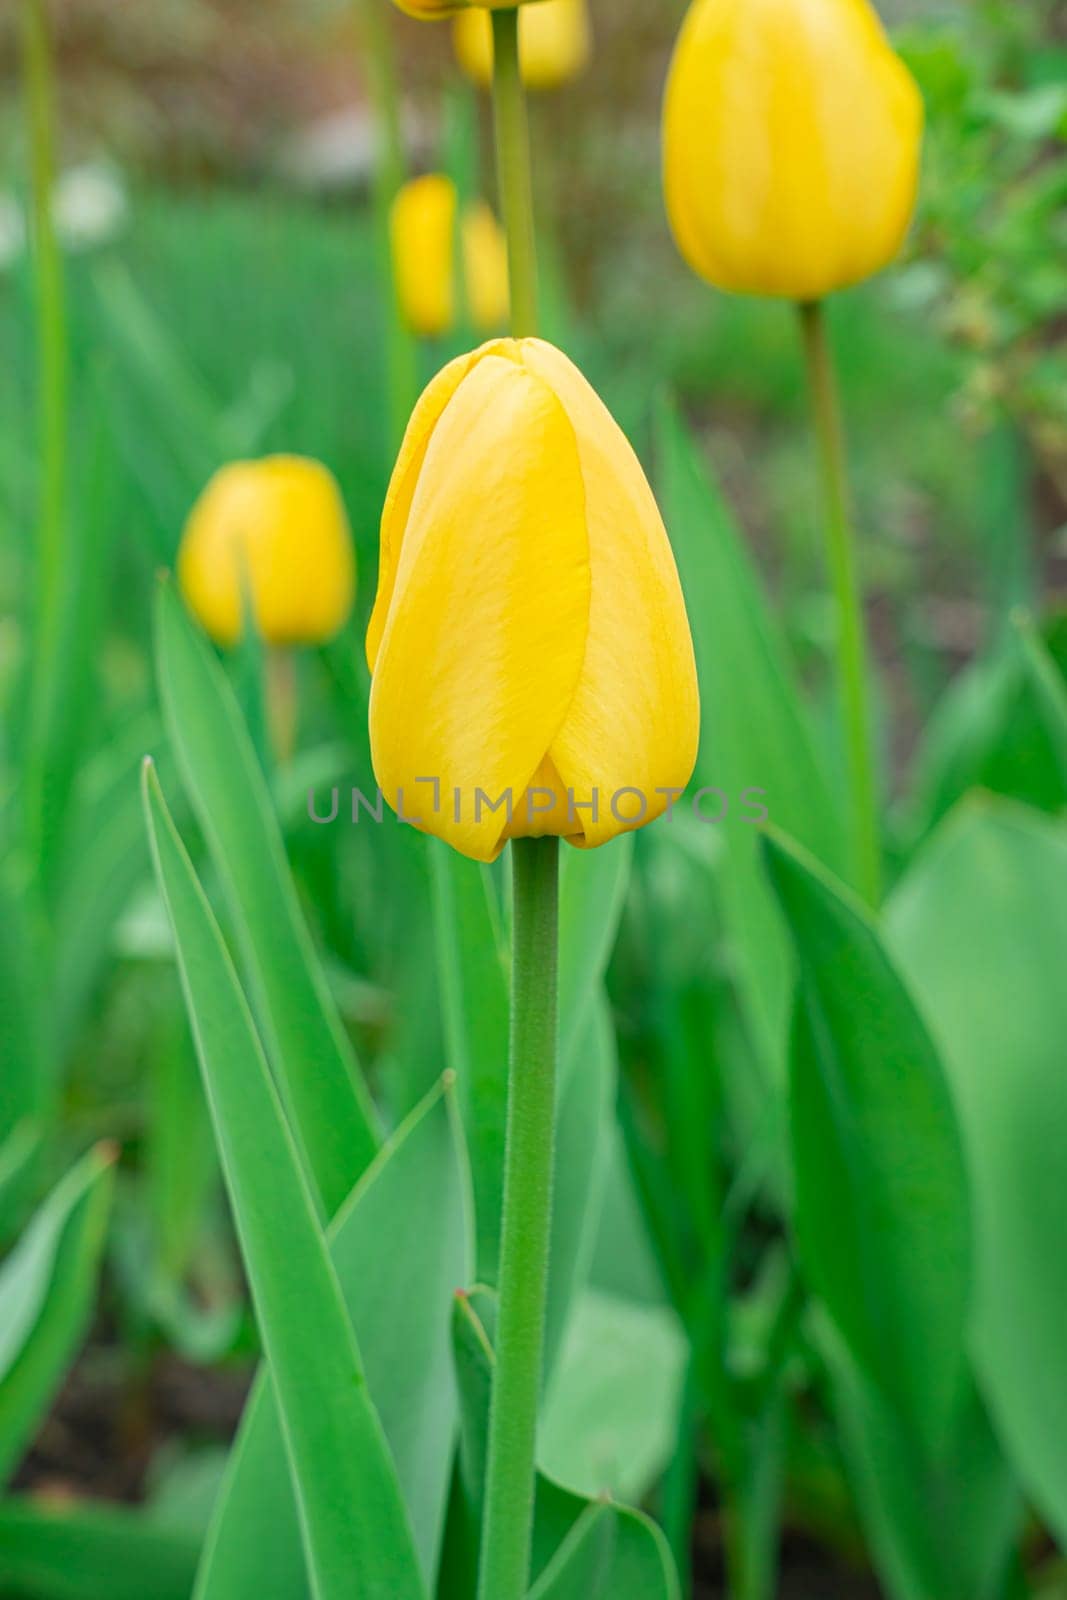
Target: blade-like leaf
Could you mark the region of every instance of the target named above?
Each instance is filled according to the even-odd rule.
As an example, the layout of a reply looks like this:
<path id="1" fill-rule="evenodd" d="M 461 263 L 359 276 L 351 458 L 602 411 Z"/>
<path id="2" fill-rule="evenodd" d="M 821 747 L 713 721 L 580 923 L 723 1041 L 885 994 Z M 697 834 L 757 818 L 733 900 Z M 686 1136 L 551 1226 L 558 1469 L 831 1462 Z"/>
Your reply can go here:
<path id="1" fill-rule="evenodd" d="M 688 606 L 701 689 L 701 745 L 695 782 L 721 791 L 729 801 L 729 813 L 715 829 L 723 837 L 722 894 L 740 992 L 753 1042 L 774 1082 L 783 1079 L 790 981 L 788 943 L 758 863 L 758 831 L 741 799 L 746 790 L 757 789 L 772 821 L 795 836 L 826 864 L 840 871 L 844 856 L 844 836 L 836 804 L 815 755 L 802 704 L 754 570 L 726 508 L 676 413 L 662 406 L 657 417 L 657 446 L 662 503 Z"/>
<path id="2" fill-rule="evenodd" d="M 952 1102 L 937 1053 L 899 976 L 863 910 L 785 840 L 769 836 L 766 851 L 769 874 L 793 937 L 800 973 L 790 1072 L 790 1128 L 796 1195 L 796 1229 L 805 1273 L 860 1367 L 902 1411 L 915 1438 L 940 1442 L 954 1413 L 964 1370 L 963 1337 L 970 1283 L 970 1238 L 966 1177 Z"/>
<path id="3" fill-rule="evenodd" d="M 20 1498 L 0 1503 L 0 1591 L 10 1600 L 102 1600 L 147 1600 L 188 1600 L 196 1567 L 199 1541 L 190 1533 L 157 1525 L 148 1515 L 116 1507 L 86 1507 L 49 1511 Z"/>
<path id="4" fill-rule="evenodd" d="M 167 726 L 190 797 L 228 896 L 246 969 L 269 1042 L 269 1053 L 298 1139 L 321 1198 L 323 1215 L 333 1215 L 373 1156 L 379 1142 L 373 1107 L 328 991 L 297 902 L 269 794 L 231 690 L 207 643 L 186 613 L 172 581 L 160 584 L 156 617 L 159 684 Z"/>
<path id="5" fill-rule="evenodd" d="M 966 803 L 945 822 L 894 894 L 887 916 L 892 945 L 920 1001 L 941 1049 L 959 1112 L 975 1197 L 976 1296 L 971 1340 L 980 1382 L 1001 1439 L 1030 1493 L 1063 1540 L 1067 1542 L 1067 1370 L 1063 1358 L 1067 1311 L 1067 1253 L 1063 1250 L 1067 1091 L 1063 1041 L 1067 1036 L 1067 985 L 1064 980 L 1064 952 L 1067 948 L 1067 831 L 1062 824 L 1008 803 L 984 801 Z"/>
<path id="6" fill-rule="evenodd" d="M 115 1148 L 109 1144 L 96 1146 L 70 1171 L 35 1214 L 19 1242 L 0 1269 L 0 1482 L 16 1467 L 87 1332 L 94 1302 L 97 1274 L 111 1194 Z"/>
<path id="7" fill-rule="evenodd" d="M 424 1574 L 429 1583 L 436 1568 L 456 1427 L 456 1406 L 450 1359 L 452 1292 L 470 1270 L 468 1182 L 457 1117 L 450 1104 L 453 1091 L 436 1088 L 387 1142 L 329 1229 L 330 1251 L 363 1353 L 369 1392 L 379 1412 L 409 1510 Z M 284 1597 L 301 1595 L 302 1566 L 298 1517 L 283 1460 L 279 1415 L 273 1392 L 262 1373 L 246 1409 L 198 1576 L 197 1600 L 223 1600 L 240 1591 Z"/>
<path id="8" fill-rule="evenodd" d="M 415 1600 L 424 1593 L 407 1512 L 379 1417 L 369 1396 L 355 1336 L 318 1220 L 311 1191 L 234 971 L 209 906 L 171 820 L 151 765 L 145 764 L 144 803 L 156 872 L 174 933 L 186 1002 L 276 1399 L 301 1522 L 308 1571 L 316 1600 L 340 1600 L 357 1591 L 376 1600 Z"/>

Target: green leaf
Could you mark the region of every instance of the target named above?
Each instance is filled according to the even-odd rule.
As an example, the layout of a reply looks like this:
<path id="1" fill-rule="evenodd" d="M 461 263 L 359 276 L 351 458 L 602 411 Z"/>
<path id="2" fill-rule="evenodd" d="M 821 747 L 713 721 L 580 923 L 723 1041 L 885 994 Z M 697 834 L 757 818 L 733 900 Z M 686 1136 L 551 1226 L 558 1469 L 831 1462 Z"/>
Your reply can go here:
<path id="1" fill-rule="evenodd" d="M 559 1028 L 560 1069 L 563 1081 L 583 1055 L 579 1039 L 596 999 L 615 943 L 630 876 L 633 856 L 633 835 L 625 835 L 606 847 L 590 851 L 567 849 L 562 853 L 559 904 Z"/>
<path id="2" fill-rule="evenodd" d="M 8 1600 L 99 1600 L 106 1595 L 111 1600 L 188 1600 L 194 1578 L 199 1542 L 190 1532 L 160 1526 L 148 1514 L 108 1506 L 48 1510 L 17 1498 L 0 1504 L 0 1590 Z"/>
<path id="3" fill-rule="evenodd" d="M 170 817 L 151 765 L 145 764 L 144 805 L 156 871 L 174 933 L 182 982 L 233 1211 L 277 1402 L 300 1516 L 309 1577 L 316 1600 L 349 1598 L 355 1584 L 369 1600 L 407 1600 L 424 1594 L 408 1516 L 378 1414 L 369 1396 L 356 1339 L 319 1223 L 310 1187 L 225 945 Z"/>
<path id="4" fill-rule="evenodd" d="M 468 1177 L 451 1093 L 438 1086 L 393 1134 L 329 1228 L 330 1251 L 363 1354 L 369 1392 L 380 1416 L 411 1517 L 422 1570 L 429 1583 L 436 1569 L 456 1427 L 456 1404 L 450 1377 L 452 1294 L 470 1271 Z M 285 1467 L 277 1405 L 265 1374 L 261 1374 L 246 1408 L 198 1577 L 198 1600 L 224 1600 L 238 1591 L 296 1598 L 303 1593 L 299 1522 Z"/>
<path id="5" fill-rule="evenodd" d="M 266 784 L 226 679 L 202 635 L 187 615 L 173 582 L 165 581 L 159 589 L 156 620 L 159 683 L 167 726 L 189 795 L 228 896 L 245 966 L 268 1041 L 268 1050 L 297 1138 L 321 1198 L 324 1216 L 333 1215 L 373 1156 L 379 1143 L 374 1109 L 332 1001 L 298 905 Z"/>
<path id="6" fill-rule="evenodd" d="M 435 931 L 447 1061 L 456 1076 L 473 1176 L 477 1233 L 476 1275 L 486 1282 L 496 1281 L 503 1189 L 503 1155 L 506 1120 L 509 1010 L 507 966 L 494 914 L 492 882 L 486 868 L 464 858 L 439 841 L 428 842 L 431 865 Z"/>
<path id="7" fill-rule="evenodd" d="M 805 1274 L 861 1368 L 901 1411 L 916 1439 L 941 1441 L 953 1416 L 963 1376 L 963 1337 L 970 1285 L 970 1234 L 966 1177 L 952 1102 L 936 1050 L 874 927 L 856 901 L 786 841 L 769 835 L 765 849 L 769 874 L 793 937 L 800 973 L 790 1072 L 790 1129 L 796 1196 L 796 1231 Z"/>
<path id="8" fill-rule="evenodd" d="M 1062 1044 L 1067 1035 L 1067 995 L 1063 958 L 1067 943 L 1067 831 L 1062 823 L 1002 802 L 976 801 L 960 807 L 935 835 L 894 894 L 887 916 L 893 948 L 919 999 L 942 1052 L 958 1111 L 975 1198 L 976 1291 L 971 1340 L 978 1376 L 1000 1437 L 1027 1488 L 1063 1541 L 1067 1541 L 1067 1370 L 1063 1358 L 1067 1311 L 1067 1255 L 1063 1250 L 1064 1153 L 1067 1148 L 1067 1079 Z"/>
<path id="9" fill-rule="evenodd" d="M 686 1341 L 677 1317 L 669 1308 L 644 1305 L 588 1288 L 575 1304 L 558 1363 L 547 1391 L 539 1430 L 539 1463 L 546 1474 L 572 1491 L 590 1497 L 606 1493 L 635 1504 L 646 1494 L 672 1455 L 686 1359 Z"/>
<path id="10" fill-rule="evenodd" d="M 837 806 L 815 754 L 802 703 L 756 573 L 727 510 L 680 419 L 665 405 L 656 416 L 661 499 L 687 602 L 701 688 L 701 743 L 695 782 L 722 791 L 729 799 L 728 817 L 713 829 L 725 844 L 721 870 L 723 906 L 735 964 L 737 984 L 752 1040 L 770 1082 L 783 1081 L 790 984 L 789 945 L 757 859 L 759 834 L 742 802 L 743 791 L 756 788 L 774 823 L 787 830 L 831 868 L 842 868 L 845 843 Z"/>
<path id="11" fill-rule="evenodd" d="M 588 1505 L 530 1592 L 530 1600 L 647 1600 L 680 1600 L 680 1589 L 670 1553 L 661 1530 L 646 1515 L 628 1508 L 602 1503 Z"/>
<path id="12" fill-rule="evenodd" d="M 97 1274 L 111 1194 L 115 1147 L 103 1144 L 94 1148 L 66 1175 L 31 1220 L 22 1237 L 0 1269 L 0 1481 L 4 1481 L 17 1466 L 87 1332 L 94 1304 Z"/>
<path id="13" fill-rule="evenodd" d="M 1023 1504 L 1014 1478 L 1005 1462 L 969 1377 L 942 1448 L 933 1454 L 926 1451 L 875 1387 L 865 1382 L 845 1352 L 831 1340 L 820 1340 L 829 1349 L 836 1411 L 846 1457 L 880 1578 L 894 1600 L 1002 1600 L 1005 1574 L 1020 1531 Z"/>
<path id="14" fill-rule="evenodd" d="M 40 1035 L 38 998 L 30 940 L 31 915 L 23 897 L 0 875 L 0 1061 L 4 1062 L 0 1078 L 0 1142 L 27 1118 L 40 1118 L 49 1106 L 52 1098 Z"/>

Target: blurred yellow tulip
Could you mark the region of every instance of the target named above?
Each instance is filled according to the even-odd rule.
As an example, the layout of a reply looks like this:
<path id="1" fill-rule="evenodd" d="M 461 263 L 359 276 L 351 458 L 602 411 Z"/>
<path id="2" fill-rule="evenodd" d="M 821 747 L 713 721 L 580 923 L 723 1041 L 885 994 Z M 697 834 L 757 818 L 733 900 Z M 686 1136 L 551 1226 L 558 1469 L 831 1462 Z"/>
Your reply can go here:
<path id="1" fill-rule="evenodd" d="M 210 635 L 225 646 L 235 643 L 243 632 L 244 596 L 247 592 L 259 633 L 271 645 L 311 644 L 330 639 L 349 617 L 355 593 L 355 562 L 349 525 L 338 485 L 330 472 L 318 462 L 304 457 L 279 455 L 256 461 L 230 463 L 213 476 L 190 513 L 182 538 L 177 565 L 179 583 L 188 605 Z"/>
<path id="2" fill-rule="evenodd" d="M 895 258 L 914 212 L 924 114 L 919 91 L 866 0 L 693 0 L 675 49 L 664 107 L 664 167 L 667 210 L 680 251 L 696 273 L 721 289 L 809 301 L 874 274 Z"/>
<path id="3" fill-rule="evenodd" d="M 397 814 L 477 860 L 492 861 L 511 837 L 555 834 L 583 847 L 596 846 L 663 813 L 692 774 L 698 740 L 698 692 L 687 616 L 670 545 L 648 483 L 627 441 L 594 391 L 563 353 L 539 339 L 502 339 L 453 361 L 429 384 L 412 417 L 390 485 L 382 520 L 379 587 L 366 641 L 371 670 L 370 733 L 375 773 L 382 792 Z"/>
<path id="4" fill-rule="evenodd" d="M 442 174 L 429 174 L 410 181 L 399 190 L 392 205 L 390 224 L 393 267 L 401 315 L 412 331 L 423 337 L 439 337 L 455 326 L 457 318 L 455 278 L 457 192 L 451 180 Z M 507 320 L 509 303 L 507 245 L 493 212 L 483 201 L 466 206 L 462 217 L 460 239 L 466 308 L 474 329 L 486 333 L 500 328 Z"/>
<path id="5" fill-rule="evenodd" d="M 587 65 L 591 51 L 591 33 L 586 0 L 542 0 L 523 11 L 519 23 L 520 65 L 524 81 L 532 90 L 550 90 L 577 76 Z M 466 74 L 477 83 L 488 86 L 492 78 L 493 46 L 491 21 L 485 11 L 469 10 L 456 17 L 454 24 L 454 45 L 458 61 Z"/>

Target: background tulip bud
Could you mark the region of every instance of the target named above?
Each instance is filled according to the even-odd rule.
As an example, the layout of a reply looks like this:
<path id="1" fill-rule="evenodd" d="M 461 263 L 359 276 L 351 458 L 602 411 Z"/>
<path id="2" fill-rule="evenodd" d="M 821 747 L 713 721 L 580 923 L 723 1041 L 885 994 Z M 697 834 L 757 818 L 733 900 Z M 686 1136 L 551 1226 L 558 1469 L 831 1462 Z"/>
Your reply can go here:
<path id="1" fill-rule="evenodd" d="M 242 634 L 245 592 L 250 598 L 259 633 L 271 645 L 318 643 L 332 637 L 347 619 L 354 600 L 355 568 L 351 534 L 339 488 L 331 473 L 318 462 L 296 456 L 272 456 L 259 461 L 230 463 L 215 474 L 193 508 L 184 531 L 177 563 L 179 582 L 189 607 L 219 643 L 233 644 Z"/>
<path id="2" fill-rule="evenodd" d="M 678 247 L 695 272 L 725 290 L 810 301 L 876 273 L 898 253 L 912 215 L 917 187 L 923 114 L 919 91 L 866 0 L 694 0 L 678 40 L 667 86 L 664 115 L 664 166 L 667 210 Z"/>
<path id="3" fill-rule="evenodd" d="M 587 848 L 659 816 L 692 775 L 698 739 L 698 694 L 688 622 L 670 545 L 649 486 L 630 446 L 598 397 L 569 360 L 547 342 L 499 340 L 450 363 L 429 386 L 413 414 L 392 479 L 382 519 L 379 589 L 367 636 L 367 655 L 373 674 L 369 724 L 374 767 L 382 792 L 398 814 L 478 860 L 493 860 L 510 836 L 556 834 Z"/>
<path id="4" fill-rule="evenodd" d="M 591 50 L 591 33 L 586 0 L 541 0 L 538 4 L 523 9 L 519 21 L 520 62 L 523 79 L 529 88 L 549 91 L 578 75 L 587 65 Z M 493 50 L 491 21 L 485 11 L 469 10 L 456 17 L 454 25 L 454 44 L 457 58 L 464 72 L 477 83 L 488 86 L 492 78 Z"/>
<path id="5" fill-rule="evenodd" d="M 423 337 L 440 337 L 455 326 L 457 316 L 455 283 L 457 190 L 451 180 L 442 174 L 430 174 L 409 181 L 397 192 L 390 214 L 390 232 L 394 277 L 401 314 L 412 331 Z M 507 246 L 492 210 L 483 202 L 475 202 L 464 209 L 460 231 L 460 252 L 466 308 L 474 329 L 484 332 L 497 330 L 506 322 L 509 304 Z"/>

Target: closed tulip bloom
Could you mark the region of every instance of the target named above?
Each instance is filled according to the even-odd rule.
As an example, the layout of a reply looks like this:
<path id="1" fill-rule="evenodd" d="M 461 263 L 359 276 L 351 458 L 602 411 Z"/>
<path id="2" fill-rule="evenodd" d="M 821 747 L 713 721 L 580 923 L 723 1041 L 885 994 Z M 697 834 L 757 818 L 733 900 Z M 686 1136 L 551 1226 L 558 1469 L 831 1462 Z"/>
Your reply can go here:
<path id="1" fill-rule="evenodd" d="M 533 90 L 551 90 L 577 76 L 587 65 L 591 51 L 591 33 L 586 0 L 541 0 L 522 11 L 519 21 L 520 66 L 524 82 Z M 455 18 L 454 42 L 457 58 L 464 72 L 477 83 L 488 86 L 493 76 L 493 43 L 490 19 L 484 11 L 470 10 Z"/>
<path id="2" fill-rule="evenodd" d="M 391 211 L 390 226 L 392 261 L 400 313 L 410 329 L 421 337 L 438 338 L 453 328 L 457 321 L 456 268 L 456 219 L 458 203 L 456 187 L 445 174 L 429 174 L 409 181 L 397 192 Z M 473 327 L 480 332 L 496 331 L 506 322 L 509 306 L 507 246 L 501 229 L 491 209 L 480 200 L 465 207 L 460 226 L 460 258 L 462 269 L 464 302 Z"/>
<path id="3" fill-rule="evenodd" d="M 664 114 L 664 164 L 667 211 L 681 253 L 700 276 L 724 290 L 810 301 L 878 272 L 898 254 L 913 212 L 918 179 L 923 116 L 920 93 L 867 0 L 694 0 L 678 40 L 668 81 Z"/>
<path id="4" fill-rule="evenodd" d="M 179 582 L 187 603 L 209 634 L 222 644 L 231 645 L 241 636 L 246 602 L 250 603 L 258 631 L 269 645 L 317 644 L 333 636 L 349 616 L 354 599 L 355 563 L 349 524 L 337 482 L 323 465 L 306 457 L 278 455 L 260 460 L 228 464 L 214 475 L 193 508 L 183 534 L 177 564 Z"/>
<path id="5" fill-rule="evenodd" d="M 688 622 L 670 545 L 649 486 L 629 444 L 593 390 L 563 353 L 538 339 L 504 339 L 452 361 L 430 384 L 413 414 L 391 482 L 382 519 L 379 587 L 366 641 L 373 681 L 370 705 L 371 748 L 378 784 L 397 814 L 477 860 L 492 861 L 511 837 L 553 834 L 588 848 L 660 816 L 692 776 L 698 738 L 698 694 Z"/>

